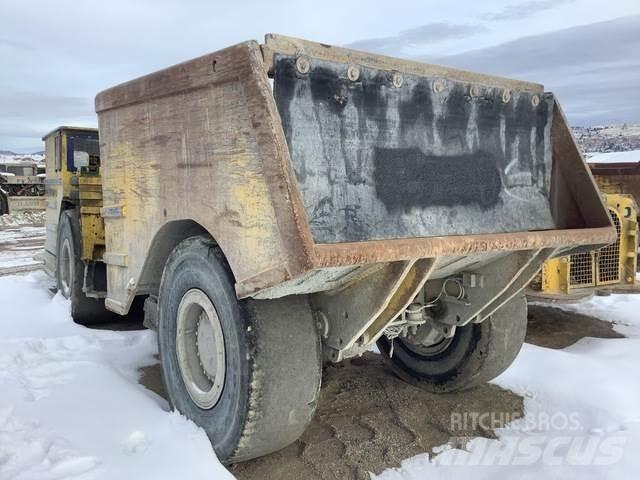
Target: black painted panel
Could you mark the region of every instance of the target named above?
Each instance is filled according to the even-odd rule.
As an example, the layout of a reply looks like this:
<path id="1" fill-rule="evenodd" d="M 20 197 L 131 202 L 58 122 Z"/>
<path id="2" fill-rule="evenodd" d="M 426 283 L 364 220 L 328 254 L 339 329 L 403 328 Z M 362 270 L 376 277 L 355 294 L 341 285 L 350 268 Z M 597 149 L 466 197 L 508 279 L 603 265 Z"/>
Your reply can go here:
<path id="1" fill-rule="evenodd" d="M 468 85 L 448 80 L 404 75 L 401 87 L 393 86 L 393 72 L 360 67 L 360 76 L 356 82 L 347 79 L 347 65 L 311 59 L 311 70 L 306 74 L 297 73 L 294 57 L 276 56 L 274 77 L 274 93 L 315 242 L 326 243 L 380 239 L 555 229 L 549 205 L 549 189 L 551 169 L 550 129 L 553 100 L 550 95 L 542 97 L 535 106 L 529 93 L 513 92 L 509 102 L 503 102 L 501 89 L 481 87 L 479 96 L 470 97 Z M 435 93 L 432 84 L 435 79 L 444 84 L 444 91 Z"/>

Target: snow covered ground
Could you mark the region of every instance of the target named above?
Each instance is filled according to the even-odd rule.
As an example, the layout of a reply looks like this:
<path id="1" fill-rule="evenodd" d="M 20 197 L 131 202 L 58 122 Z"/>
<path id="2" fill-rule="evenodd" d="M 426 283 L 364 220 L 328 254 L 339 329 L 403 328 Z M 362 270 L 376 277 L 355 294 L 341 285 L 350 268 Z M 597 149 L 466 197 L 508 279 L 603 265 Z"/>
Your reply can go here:
<path id="1" fill-rule="evenodd" d="M 17 214 L 0 215 L 0 276 L 39 269 L 43 265 L 42 257 L 44 246 L 46 231 L 44 226 L 45 212 L 25 212 Z"/>
<path id="2" fill-rule="evenodd" d="M 0 444 L 0 480 L 41 480 L 76 478 L 89 479 L 205 479 L 232 478 L 217 459 L 204 432 L 180 415 L 169 411 L 164 400 L 138 384 L 139 368 L 156 363 L 156 335 L 150 331 L 121 332 L 93 330 L 73 324 L 69 314 L 69 303 L 58 295 L 52 296 L 49 290 L 50 280 L 40 271 L 23 276 L 0 276 Z"/>
<path id="3" fill-rule="evenodd" d="M 45 226 L 21 225 L 15 224 L 15 226 L 7 227 L 0 226 L 0 276 L 23 271 L 33 270 L 38 268 L 42 265 L 42 261 L 36 258 L 43 253 L 45 237 Z M 7 217 L 16 217 L 14 216 L 5 215 L 0 217 L 1 220 Z"/>
<path id="4" fill-rule="evenodd" d="M 640 162 L 640 150 L 631 150 L 631 151 L 599 153 L 586 153 L 588 163 L 636 163 Z"/>
<path id="5" fill-rule="evenodd" d="M 36 226 L 44 226 L 46 211 L 38 211 L 36 212 L 25 212 L 10 214 L 0 215 L 0 228 L 5 227 L 16 227 L 25 225 Z"/>

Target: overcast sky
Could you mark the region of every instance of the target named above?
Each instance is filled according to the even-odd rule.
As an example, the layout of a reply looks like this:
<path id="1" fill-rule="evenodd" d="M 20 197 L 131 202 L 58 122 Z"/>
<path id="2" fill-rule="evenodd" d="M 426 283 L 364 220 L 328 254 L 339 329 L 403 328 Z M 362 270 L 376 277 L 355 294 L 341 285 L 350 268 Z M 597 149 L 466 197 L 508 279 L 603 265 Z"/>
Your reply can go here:
<path id="1" fill-rule="evenodd" d="M 0 150 L 25 151 L 41 148 L 40 136 L 60 124 L 96 126 L 92 98 L 102 89 L 158 69 L 248 39 L 260 40 L 269 31 L 340 45 L 538 81 L 558 95 L 573 124 L 583 125 L 618 122 L 640 122 L 640 0 L 557 0 L 413 1 L 329 0 L 306 2 L 299 0 L 218 2 L 211 0 L 80 0 L 0 0 Z"/>

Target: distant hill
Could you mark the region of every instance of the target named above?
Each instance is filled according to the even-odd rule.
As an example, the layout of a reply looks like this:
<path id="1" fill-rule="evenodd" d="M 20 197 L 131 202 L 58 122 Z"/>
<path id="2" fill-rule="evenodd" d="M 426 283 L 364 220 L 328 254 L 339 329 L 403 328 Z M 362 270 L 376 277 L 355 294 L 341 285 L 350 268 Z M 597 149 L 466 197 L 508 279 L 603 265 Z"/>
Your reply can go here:
<path id="1" fill-rule="evenodd" d="M 37 150 L 36 152 L 35 148 L 33 151 L 26 153 L 19 153 L 9 150 L 0 150 L 0 155 L 11 156 L 22 156 L 37 155 L 44 156 L 45 152 L 44 150 Z"/>
<path id="2" fill-rule="evenodd" d="M 39 163 L 44 162 L 45 158 L 44 152 L 40 152 L 29 154 L 19 154 L 11 151 L 5 150 L 0 150 L 0 164 L 32 163 L 34 162 Z"/>
<path id="3" fill-rule="evenodd" d="M 585 152 L 598 152 L 602 153 L 631 151 L 640 150 L 640 124 L 625 124 L 621 125 L 615 125 L 584 127 L 572 127 L 573 134 L 581 148 Z"/>

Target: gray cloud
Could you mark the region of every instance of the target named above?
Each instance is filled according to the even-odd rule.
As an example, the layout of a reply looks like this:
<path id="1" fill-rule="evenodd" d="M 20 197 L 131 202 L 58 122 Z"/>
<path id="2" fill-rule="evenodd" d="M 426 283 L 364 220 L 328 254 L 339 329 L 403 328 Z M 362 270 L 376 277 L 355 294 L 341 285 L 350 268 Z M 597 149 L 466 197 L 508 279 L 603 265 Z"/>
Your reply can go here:
<path id="1" fill-rule="evenodd" d="M 0 37 L 0 47 L 21 50 L 30 50 L 33 48 L 26 43 Z"/>
<path id="2" fill-rule="evenodd" d="M 540 70 L 546 71 L 571 65 L 587 67 L 595 63 L 612 63 L 620 61 L 627 62 L 637 58 L 640 44 L 640 15 L 636 15 L 557 31 L 535 36 L 526 37 L 485 49 L 469 51 L 457 55 L 444 57 L 437 60 L 453 65 L 463 65 L 476 69 L 498 71 L 510 74 L 534 72 Z"/>
<path id="3" fill-rule="evenodd" d="M 476 25 L 458 24 L 453 24 L 441 22 L 436 22 L 405 30 L 394 36 L 368 39 L 358 41 L 347 45 L 351 48 L 359 49 L 384 54 L 396 54 L 406 48 L 418 45 L 431 44 L 454 38 L 462 38 L 470 36 L 486 30 L 486 27 Z"/>
<path id="4" fill-rule="evenodd" d="M 640 97 L 637 92 L 640 84 L 640 34 L 640 16 L 632 16 L 520 39 L 493 47 L 441 58 L 427 60 L 433 63 L 517 78 L 543 83 L 547 90 L 554 91 L 573 124 L 584 125 L 603 123 L 640 122 Z"/>
<path id="5" fill-rule="evenodd" d="M 311 12 L 308 3 L 297 0 L 278 0 L 276 9 L 272 3 L 256 0 L 241 2 L 213 2 L 209 0 L 153 0 L 94 2 L 32 0 L 26 1 L 0 1 L 1 28 L 0 37 L 0 149 L 15 149 L 39 144 L 41 135 L 62 123 L 95 126 L 97 120 L 93 108 L 93 99 L 97 92 L 124 81 L 247 39 L 261 39 L 266 30 L 333 44 L 347 44 L 357 39 L 370 38 L 353 44 L 357 48 L 404 57 L 416 56 L 420 51 L 433 51 L 432 44 L 444 52 L 459 52 L 478 41 L 483 45 L 496 44 L 519 33 L 508 20 L 492 23 L 476 12 L 492 12 L 496 18 L 516 11 L 495 6 L 519 0 L 497 0 L 480 3 L 462 2 L 441 3 L 436 10 L 430 3 L 419 0 L 405 0 L 399 8 L 379 9 L 364 0 L 327 0 Z M 567 25 L 590 21 L 597 15 L 608 18 L 628 11 L 640 12 L 640 6 L 631 4 L 632 0 L 612 0 L 606 10 L 595 6 L 597 0 L 585 0 L 591 10 L 577 4 L 568 7 Z M 535 20 L 526 24 L 528 33 L 558 27 L 560 20 L 552 12 L 531 17 Z M 515 16 L 550 8 L 544 0 L 525 0 Z M 546 59 L 531 50 L 519 71 L 529 76 L 529 63 L 545 63 Z M 635 68 L 628 60 L 638 55 L 626 53 L 629 59 L 619 58 L 616 73 L 628 69 L 631 80 Z M 590 78 L 600 74 L 594 64 L 581 75 Z M 614 50 L 625 47 L 605 40 L 607 47 Z M 561 53 L 548 48 L 545 55 L 552 55 Z M 421 23 L 420 27 L 404 30 L 409 25 Z M 52 19 L 63 18 L 64 27 Z M 485 71 L 485 66 L 481 65 L 476 70 Z M 587 109 L 576 102 L 576 108 Z M 507 61 L 517 63 L 517 57 Z M 390 35 L 399 31 L 397 38 Z"/>
<path id="6" fill-rule="evenodd" d="M 4 118 L 28 118 L 34 115 L 40 115 L 52 117 L 64 116 L 73 117 L 80 115 L 85 115 L 93 112 L 93 106 L 90 98 L 82 97 L 50 95 L 28 92 L 14 92 L 10 93 L 4 92 L 0 96 L 0 110 Z"/>
<path id="7" fill-rule="evenodd" d="M 486 15 L 484 18 L 490 21 L 497 21 L 521 19 L 534 15 L 540 12 L 552 9 L 567 4 L 574 3 L 576 0 L 532 0 L 521 3 L 509 5 L 505 7 L 502 11 L 495 13 Z"/>
<path id="8" fill-rule="evenodd" d="M 421 46 L 442 42 L 446 40 L 466 38 L 489 30 L 488 22 L 498 21 L 517 20 L 529 17 L 544 11 L 575 2 L 575 0 L 530 0 L 522 3 L 509 5 L 498 12 L 484 15 L 481 22 L 469 24 L 459 24 L 444 22 L 435 22 L 402 31 L 396 35 L 360 40 L 349 44 L 348 47 L 389 55 L 397 55 L 412 47 Z"/>
<path id="9" fill-rule="evenodd" d="M 43 134 L 61 123 L 83 126 L 95 126 L 96 120 L 93 111 L 92 98 L 58 95 L 51 95 L 19 91 L 4 91 L 0 96 L 0 149 L 9 148 L 18 151 L 35 152 L 43 149 L 39 142 Z M 20 143 L 24 148 L 16 148 Z"/>

